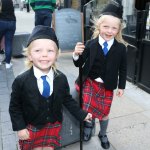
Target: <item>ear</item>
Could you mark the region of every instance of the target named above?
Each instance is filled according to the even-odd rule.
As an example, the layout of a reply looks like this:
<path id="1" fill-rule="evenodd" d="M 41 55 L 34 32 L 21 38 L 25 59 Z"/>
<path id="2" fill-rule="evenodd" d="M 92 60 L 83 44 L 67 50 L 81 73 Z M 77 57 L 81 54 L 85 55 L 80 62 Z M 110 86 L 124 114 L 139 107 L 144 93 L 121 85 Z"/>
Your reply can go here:
<path id="1" fill-rule="evenodd" d="M 28 55 L 28 58 L 31 62 L 33 60 L 31 55 Z"/>

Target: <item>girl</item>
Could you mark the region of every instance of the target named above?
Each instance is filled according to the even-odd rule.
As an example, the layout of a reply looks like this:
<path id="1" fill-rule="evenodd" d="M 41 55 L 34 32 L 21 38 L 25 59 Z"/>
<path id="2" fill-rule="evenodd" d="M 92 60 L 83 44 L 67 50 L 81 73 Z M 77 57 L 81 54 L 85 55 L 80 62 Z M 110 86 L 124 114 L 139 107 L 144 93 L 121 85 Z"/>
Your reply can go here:
<path id="1" fill-rule="evenodd" d="M 87 120 L 87 121 L 91 119 L 91 114 L 84 112 L 79 106 L 75 100 L 73 100 L 69 92 L 69 87 L 68 82 L 66 77 L 63 73 L 56 69 L 55 62 L 58 56 L 59 51 L 58 49 L 59 47 L 57 38 L 52 28 L 45 26 L 39 26 L 35 27 L 28 41 L 27 46 L 26 52 L 27 56 L 27 65 L 29 66 L 29 70 L 28 70 L 17 77 L 14 81 L 12 87 L 11 99 L 9 109 L 13 130 L 17 132 L 19 139 L 20 150 L 53 150 L 60 145 L 60 132 L 62 124 L 62 105 L 65 105 L 70 112 L 80 121 Z"/>
<path id="2" fill-rule="evenodd" d="M 101 142 L 101 146 L 105 149 L 108 149 L 110 146 L 106 133 L 107 128 L 108 124 L 108 118 L 112 102 L 113 96 L 113 91 L 118 85 L 117 96 L 121 97 L 123 95 L 126 81 L 126 70 L 127 72 L 126 63 L 126 44 L 122 38 L 122 33 L 121 35 L 122 27 L 122 7 L 118 0 L 113 2 L 109 3 L 103 11 L 99 19 L 95 20 L 94 27 L 93 39 L 87 42 L 85 46 L 80 42 L 76 43 L 75 49 L 73 53 L 73 61 L 76 67 L 82 66 L 83 74 L 83 78 L 82 76 L 83 82 L 80 84 L 83 84 L 83 109 L 93 114 L 93 118 L 98 118 L 100 123 L 100 131 L 98 135 Z M 94 123 L 90 124 L 91 123 L 85 123 L 84 128 L 84 141 L 90 140 L 93 126 Z M 76 87 L 79 91 L 79 79 L 76 80 Z"/>
<path id="3" fill-rule="evenodd" d="M 16 18 L 13 5 L 13 1 L 11 0 L 1 0 L 2 4 L 2 9 L 0 15 L 0 42 L 3 36 L 4 38 L 5 36 L 5 44 L 4 42 L 5 48 L 5 60 L 4 58 L 3 63 L 5 63 L 6 69 L 8 69 L 12 67 L 11 58 L 12 52 L 12 48 L 13 40 L 16 28 Z"/>

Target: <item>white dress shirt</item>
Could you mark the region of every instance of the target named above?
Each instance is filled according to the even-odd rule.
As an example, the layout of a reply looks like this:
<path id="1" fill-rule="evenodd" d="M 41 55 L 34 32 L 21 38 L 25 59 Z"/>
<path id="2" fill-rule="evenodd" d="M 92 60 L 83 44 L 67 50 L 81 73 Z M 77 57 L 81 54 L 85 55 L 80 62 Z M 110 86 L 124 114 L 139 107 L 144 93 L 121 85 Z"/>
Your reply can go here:
<path id="1" fill-rule="evenodd" d="M 37 81 L 38 88 L 42 96 L 43 88 L 43 81 L 41 77 L 42 76 L 46 75 L 46 79 L 50 86 L 50 96 L 53 92 L 53 85 L 54 73 L 52 69 L 49 69 L 51 70 L 47 73 L 49 74 L 44 74 L 42 71 L 37 68 L 38 67 L 33 66 L 34 76 L 36 77 Z"/>
<path id="2" fill-rule="evenodd" d="M 114 38 L 112 39 L 108 41 L 107 40 L 108 45 L 108 47 L 107 45 L 108 51 L 109 51 L 111 47 L 114 42 Z M 104 47 L 103 43 L 106 41 L 99 35 L 99 43 L 102 47 L 103 50 Z"/>

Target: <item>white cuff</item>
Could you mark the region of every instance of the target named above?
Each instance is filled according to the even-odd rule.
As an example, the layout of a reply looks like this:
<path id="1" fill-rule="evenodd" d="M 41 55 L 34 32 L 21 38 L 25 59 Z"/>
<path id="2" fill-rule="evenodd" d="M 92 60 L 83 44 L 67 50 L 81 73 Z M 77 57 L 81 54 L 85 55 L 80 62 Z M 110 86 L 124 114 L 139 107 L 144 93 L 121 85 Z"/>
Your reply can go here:
<path id="1" fill-rule="evenodd" d="M 79 58 L 79 55 L 76 55 L 73 51 L 73 58 L 76 62 Z"/>

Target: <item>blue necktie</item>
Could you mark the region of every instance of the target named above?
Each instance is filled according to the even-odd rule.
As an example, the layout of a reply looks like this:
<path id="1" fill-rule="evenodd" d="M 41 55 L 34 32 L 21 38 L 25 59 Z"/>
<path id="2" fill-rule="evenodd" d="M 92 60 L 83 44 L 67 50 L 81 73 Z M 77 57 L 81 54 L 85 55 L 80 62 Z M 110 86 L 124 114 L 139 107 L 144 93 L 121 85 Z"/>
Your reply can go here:
<path id="1" fill-rule="evenodd" d="M 43 81 L 43 89 L 42 96 L 46 97 L 47 99 L 49 97 L 50 93 L 50 86 L 46 79 L 46 74 L 45 76 L 41 76 L 41 77 Z"/>
<path id="2" fill-rule="evenodd" d="M 108 43 L 106 41 L 103 43 L 104 47 L 103 50 L 105 56 L 107 54 L 108 50 L 107 45 L 108 47 Z"/>

